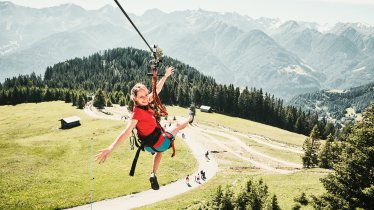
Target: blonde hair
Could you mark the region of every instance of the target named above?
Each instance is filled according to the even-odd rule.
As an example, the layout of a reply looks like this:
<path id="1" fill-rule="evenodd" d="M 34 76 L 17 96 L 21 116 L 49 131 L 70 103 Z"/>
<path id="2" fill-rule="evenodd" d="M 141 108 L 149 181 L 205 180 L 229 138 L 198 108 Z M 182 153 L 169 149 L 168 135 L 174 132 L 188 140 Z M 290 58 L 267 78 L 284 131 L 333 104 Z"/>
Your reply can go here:
<path id="1" fill-rule="evenodd" d="M 140 91 L 138 90 L 143 90 L 147 92 L 148 92 L 148 91 L 147 87 L 143 84 L 142 83 L 138 83 L 131 89 L 131 93 L 130 97 L 132 101 L 133 100 L 134 102 L 135 96 L 136 98 L 138 92 Z"/>

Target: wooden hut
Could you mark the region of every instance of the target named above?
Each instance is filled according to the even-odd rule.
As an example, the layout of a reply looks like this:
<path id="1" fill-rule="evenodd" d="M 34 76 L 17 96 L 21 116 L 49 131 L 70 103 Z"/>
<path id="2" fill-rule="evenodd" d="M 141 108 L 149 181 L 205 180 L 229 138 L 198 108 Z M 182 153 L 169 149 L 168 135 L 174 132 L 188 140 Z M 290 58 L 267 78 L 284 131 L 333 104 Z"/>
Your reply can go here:
<path id="1" fill-rule="evenodd" d="M 80 123 L 80 118 L 77 116 L 73 116 L 71 117 L 64 118 L 60 120 L 61 122 L 61 129 L 69 129 L 74 127 L 82 125 Z"/>
<path id="2" fill-rule="evenodd" d="M 211 107 L 210 106 L 206 106 L 202 105 L 200 107 L 200 111 L 202 112 L 206 112 L 211 113 L 213 111 Z"/>

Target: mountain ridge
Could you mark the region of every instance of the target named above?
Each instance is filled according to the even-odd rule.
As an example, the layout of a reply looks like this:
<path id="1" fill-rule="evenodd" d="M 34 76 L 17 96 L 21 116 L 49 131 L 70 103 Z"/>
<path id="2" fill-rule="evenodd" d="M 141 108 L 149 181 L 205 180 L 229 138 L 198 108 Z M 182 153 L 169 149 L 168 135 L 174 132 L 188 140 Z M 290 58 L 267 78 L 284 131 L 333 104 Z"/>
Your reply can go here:
<path id="1" fill-rule="evenodd" d="M 356 23 L 348 24 L 339 23 L 325 32 L 318 31 L 321 26 L 315 23 L 295 21 L 291 20 L 284 22 L 277 19 L 263 18 L 255 19 L 235 13 L 220 13 L 201 10 L 189 10 L 166 13 L 155 9 L 145 12 L 142 16 L 130 15 L 145 37 L 160 46 L 166 54 L 191 65 L 222 83 L 261 88 L 278 96 L 287 99 L 298 94 L 329 88 L 347 88 L 374 81 L 374 66 L 370 63 L 374 57 L 374 27 Z M 131 26 L 126 22 L 117 8 L 106 6 L 96 10 L 85 10 L 81 7 L 68 4 L 49 8 L 39 9 L 26 8 L 7 2 L 0 2 L 0 8 L 13 7 L 0 15 L 0 65 L 1 73 L 0 80 L 22 73 L 42 73 L 46 67 L 58 61 L 84 56 L 76 52 L 92 53 L 111 48 L 129 46 L 142 49 L 148 49 Z M 8 15 L 17 10 L 28 11 L 17 19 L 10 19 Z M 65 46 L 55 45 L 64 41 L 70 42 L 77 48 L 64 49 Z M 51 36 L 66 31 L 70 37 Z M 88 40 L 92 40 L 96 45 L 84 44 Z M 48 16 L 55 10 L 61 11 L 53 16 Z M 44 47 L 36 47 L 36 43 L 43 43 Z M 357 69 L 365 69 L 359 73 Z M 59 38 L 53 40 L 50 36 Z M 35 55 L 35 59 L 29 59 Z"/>

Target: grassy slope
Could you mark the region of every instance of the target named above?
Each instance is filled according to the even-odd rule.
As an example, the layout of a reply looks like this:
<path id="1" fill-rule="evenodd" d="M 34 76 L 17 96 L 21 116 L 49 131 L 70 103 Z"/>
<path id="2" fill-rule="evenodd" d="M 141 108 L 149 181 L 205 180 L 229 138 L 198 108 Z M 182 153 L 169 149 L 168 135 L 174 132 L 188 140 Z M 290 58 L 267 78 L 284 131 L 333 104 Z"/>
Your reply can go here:
<path id="1" fill-rule="evenodd" d="M 256 170 L 252 169 L 236 170 L 235 171 L 228 168 L 226 170 L 222 170 L 217 176 L 199 188 L 177 196 L 170 199 L 140 208 L 139 209 L 145 209 L 149 210 L 158 209 L 171 209 L 168 207 L 172 206 L 172 209 L 197 209 L 198 205 L 195 205 L 210 199 L 215 192 L 218 185 L 226 186 L 233 183 L 234 187 L 241 186 L 249 179 L 258 180 L 262 178 L 269 188 L 270 195 L 276 194 L 281 209 L 292 209 L 294 203 L 293 199 L 297 196 L 300 196 L 302 192 L 306 193 L 309 198 L 311 194 L 316 195 L 323 193 L 323 189 L 319 179 L 326 176 L 327 171 L 318 169 L 308 170 L 303 170 L 297 173 L 285 175 L 275 174 L 268 174 L 260 173 Z M 314 209 L 310 206 L 301 208 L 304 209 Z"/>
<path id="2" fill-rule="evenodd" d="M 26 209 L 40 209 L 63 208 L 89 202 L 89 174 L 90 142 L 93 142 L 93 155 L 99 149 L 108 146 L 124 127 L 123 122 L 93 119 L 86 116 L 82 111 L 61 102 L 52 102 L 36 104 L 24 104 L 16 106 L 0 106 L 0 153 L 0 177 L 0 209 L 13 209 L 22 207 Z M 296 173 L 287 175 L 271 174 L 264 173 L 250 167 L 242 167 L 242 163 L 234 158 L 219 157 L 225 159 L 219 163 L 222 170 L 210 181 L 199 188 L 175 197 L 143 208 L 154 209 L 185 208 L 208 199 L 213 193 L 218 185 L 235 184 L 240 185 L 248 178 L 262 178 L 269 187 L 270 192 L 277 195 L 280 206 L 284 209 L 291 209 L 293 202 L 293 198 L 303 192 L 317 194 L 323 193 L 323 188 L 318 179 L 326 175 L 326 171 L 317 169 L 313 170 L 302 170 Z M 99 200 L 145 190 L 149 188 L 147 179 L 151 165 L 151 156 L 145 153 L 141 154 L 136 173 L 136 177 L 129 177 L 128 173 L 134 152 L 129 150 L 128 142 L 124 142 L 112 155 L 104 165 L 93 164 L 93 173 L 95 178 L 93 182 L 94 200 Z M 266 136 L 276 141 L 300 146 L 306 137 L 276 128 L 249 121 L 217 114 L 210 114 L 198 112 L 196 121 L 201 125 L 220 125 L 240 131 Z M 159 179 L 162 185 L 194 171 L 196 164 L 182 141 L 176 141 L 178 149 L 177 159 L 165 156 L 159 170 Z M 82 126 L 68 130 L 59 130 L 59 118 L 73 115 L 81 117 Z M 175 107 L 169 107 L 170 116 L 187 114 L 186 109 Z M 267 152 L 265 147 L 262 152 Z"/>
<path id="3" fill-rule="evenodd" d="M 269 188 L 269 193 L 277 195 L 279 205 L 283 209 L 292 209 L 294 203 L 293 199 L 304 191 L 309 197 L 311 194 L 318 195 L 324 192 L 323 187 L 319 180 L 326 175 L 329 171 L 321 169 L 301 170 L 295 173 L 285 175 L 281 174 L 275 174 L 263 172 L 252 168 L 247 165 L 242 163 L 234 158 L 224 157 L 224 155 L 216 154 L 216 157 L 224 159 L 219 162 L 220 171 L 214 178 L 201 187 L 170 199 L 138 209 L 167 209 L 173 206 L 173 209 L 185 209 L 183 208 L 195 209 L 197 204 L 209 199 L 214 193 L 218 185 L 223 185 L 234 184 L 234 186 L 239 186 L 245 183 L 250 178 L 257 180 L 262 178 Z M 208 125 L 221 125 L 245 133 L 253 133 L 271 138 L 273 140 L 284 143 L 294 145 L 301 146 L 306 137 L 302 135 L 296 134 L 270 126 L 265 125 L 250 121 L 237 118 L 228 117 L 223 115 L 217 114 L 201 113 L 198 109 L 197 114 L 196 122 L 203 126 Z M 282 159 L 294 162 L 301 162 L 298 154 L 291 154 L 286 151 L 270 149 L 255 143 L 251 139 L 239 137 L 250 146 L 256 146 L 253 148 L 270 155 L 275 156 Z M 168 107 L 169 115 L 185 115 L 186 109 L 178 107 Z M 301 209 L 313 209 L 310 205 Z M 277 151 L 279 153 L 274 155 Z"/>
<path id="4" fill-rule="evenodd" d="M 98 150 L 107 146 L 111 143 L 125 126 L 123 122 L 117 121 L 92 119 L 76 108 L 62 102 L 51 102 L 35 104 L 23 104 L 15 106 L 0 106 L 0 194 L 0 209 L 45 209 L 62 208 L 89 203 L 89 181 L 90 159 Z M 128 176 L 132 160 L 135 153 L 129 149 L 128 142 L 124 142 L 103 165 L 93 163 L 93 200 L 100 200 L 141 191 L 149 189 L 148 177 L 151 169 L 152 157 L 147 153 L 142 153 L 139 159 L 135 178 Z M 182 141 L 175 141 L 178 152 L 176 158 L 168 158 L 169 154 L 165 155 L 159 169 L 159 180 L 162 185 L 169 183 L 186 174 L 193 172 L 196 168 L 196 162 Z M 82 125 L 69 130 L 61 130 L 59 119 L 73 115 L 80 116 Z M 91 142 L 93 147 L 93 151 L 91 154 Z"/>

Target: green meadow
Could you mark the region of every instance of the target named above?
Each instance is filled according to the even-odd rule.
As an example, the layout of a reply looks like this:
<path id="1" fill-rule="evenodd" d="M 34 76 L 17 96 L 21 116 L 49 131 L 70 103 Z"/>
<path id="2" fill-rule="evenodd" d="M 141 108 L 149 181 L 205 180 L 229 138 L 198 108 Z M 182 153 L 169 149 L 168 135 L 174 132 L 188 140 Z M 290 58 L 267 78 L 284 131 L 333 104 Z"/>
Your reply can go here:
<path id="1" fill-rule="evenodd" d="M 205 202 L 212 197 L 215 192 L 218 185 L 226 186 L 227 185 L 233 185 L 234 191 L 240 189 L 245 182 L 250 179 L 257 180 L 261 179 L 266 183 L 269 188 L 269 194 L 276 194 L 278 199 L 278 203 L 281 208 L 286 210 L 291 209 L 294 205 L 294 198 L 301 195 L 304 191 L 309 199 L 311 194 L 318 195 L 324 192 L 322 185 L 319 181 L 319 179 L 327 175 L 327 171 L 318 169 L 307 170 L 302 170 L 296 173 L 284 175 L 278 174 L 273 174 L 259 173 L 258 170 L 252 169 L 244 169 L 239 171 L 229 170 L 222 170 L 213 178 L 199 188 L 190 191 L 167 200 L 143 207 L 137 209 L 145 209 L 149 210 L 158 209 L 170 209 L 171 205 L 175 209 L 197 209 L 199 204 Z M 310 206 L 304 206 L 300 209 L 314 209 Z"/>
<path id="2" fill-rule="evenodd" d="M 119 134 L 126 126 L 123 121 L 117 121 L 91 118 L 82 111 L 62 102 L 50 102 L 34 104 L 22 104 L 15 106 L 0 106 L 0 205 L 0 209 L 59 209 L 90 203 L 90 162 L 99 149 L 107 147 Z M 282 209 L 291 209 L 294 204 L 293 198 L 304 192 L 308 195 L 318 195 L 324 191 L 319 179 L 327 175 L 328 171 L 320 169 L 302 170 L 289 174 L 277 174 L 264 172 L 254 168 L 238 159 L 224 154 L 214 154 L 219 164 L 220 169 L 216 176 L 199 188 L 187 192 L 167 200 L 143 207 L 141 209 L 172 209 L 196 208 L 198 204 L 207 200 L 213 195 L 218 185 L 232 185 L 237 189 L 247 180 L 251 178 L 256 180 L 261 179 L 268 185 L 270 193 L 277 195 L 279 204 Z M 135 152 L 130 150 L 129 141 L 125 141 L 122 145 L 115 150 L 103 165 L 93 162 L 92 168 L 93 178 L 93 201 L 101 200 L 139 192 L 149 189 L 148 177 L 151 169 L 152 161 L 152 156 L 147 153 L 141 153 L 134 178 L 128 175 Z M 202 113 L 197 109 L 196 122 L 199 126 L 219 130 L 216 126 L 221 126 L 244 133 L 253 133 L 270 138 L 274 141 L 300 146 L 306 137 L 273 127 L 237 118 L 216 114 Z M 158 179 L 162 186 L 194 172 L 197 168 L 197 164 L 189 149 L 181 140 L 176 140 L 177 154 L 175 158 L 169 157 L 170 151 L 165 154 L 158 172 Z M 248 145 L 261 152 L 282 159 L 299 163 L 298 156 L 285 151 L 268 148 L 248 138 L 237 136 Z M 81 126 L 67 130 L 60 129 L 60 118 L 78 115 L 81 119 Z M 169 116 L 186 116 L 187 110 L 179 107 L 168 107 Z M 308 206 L 301 209 L 312 209 Z"/>
<path id="3" fill-rule="evenodd" d="M 59 209 L 90 203 L 90 162 L 97 151 L 110 145 L 113 141 L 125 127 L 125 123 L 121 121 L 94 119 L 86 115 L 83 111 L 62 102 L 50 102 L 34 104 L 22 104 L 15 106 L 0 106 L 0 196 L 0 209 Z M 134 177 L 128 176 L 135 151 L 130 150 L 129 142 L 126 141 L 114 151 L 104 164 L 93 163 L 92 168 L 93 178 L 93 201 L 106 199 L 143 191 L 149 189 L 149 183 L 148 178 L 151 171 L 152 157 L 149 153 L 141 153 Z M 177 153 L 175 158 L 170 158 L 171 153 L 167 152 L 164 156 L 158 172 L 160 186 L 174 181 L 183 176 L 196 170 L 197 166 L 195 160 L 184 143 L 176 140 Z M 81 126 L 67 130 L 60 129 L 60 118 L 78 115 L 81 119 Z"/>
<path id="4" fill-rule="evenodd" d="M 290 174 L 279 174 L 264 172 L 249 166 L 248 164 L 242 162 L 234 157 L 227 156 L 222 154 L 215 154 L 219 164 L 220 169 L 217 175 L 199 188 L 190 191 L 167 200 L 143 207 L 137 209 L 145 209 L 149 210 L 158 209 L 169 209 L 171 205 L 174 209 L 198 209 L 200 203 L 205 202 L 211 198 L 219 185 L 225 186 L 230 185 L 237 190 L 249 179 L 258 180 L 262 178 L 269 188 L 269 193 L 277 195 L 279 206 L 283 209 L 292 209 L 295 203 L 294 198 L 301 195 L 304 191 L 309 199 L 311 195 L 320 195 L 325 191 L 319 179 L 325 177 L 330 171 L 322 169 L 303 169 Z M 218 126 L 222 126 L 244 133 L 253 133 L 270 138 L 275 141 L 295 146 L 301 146 L 306 137 L 301 135 L 290 132 L 277 128 L 238 118 L 230 117 L 215 113 L 203 113 L 197 110 L 196 123 L 203 127 Z M 252 140 L 238 135 L 237 137 L 250 146 L 259 151 L 271 156 L 285 160 L 301 164 L 301 158 L 299 154 L 290 153 L 290 152 L 267 147 Z M 170 116 L 177 115 L 185 116 L 187 112 L 186 109 L 178 107 L 168 107 Z M 214 135 L 218 140 L 227 141 L 222 136 Z M 301 207 L 301 209 L 313 209 L 310 205 Z M 212 130 L 217 130 L 221 131 L 223 130 L 211 127 Z"/>

